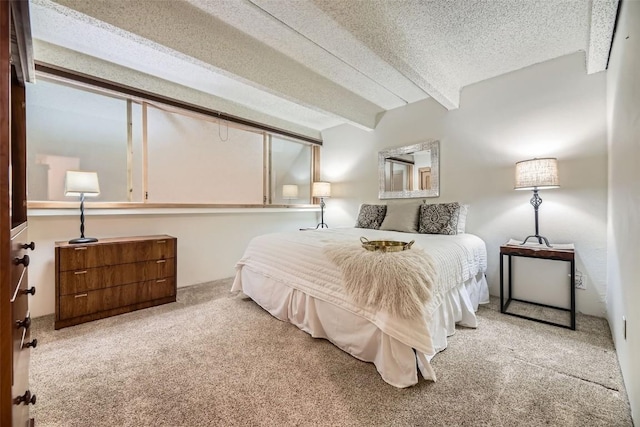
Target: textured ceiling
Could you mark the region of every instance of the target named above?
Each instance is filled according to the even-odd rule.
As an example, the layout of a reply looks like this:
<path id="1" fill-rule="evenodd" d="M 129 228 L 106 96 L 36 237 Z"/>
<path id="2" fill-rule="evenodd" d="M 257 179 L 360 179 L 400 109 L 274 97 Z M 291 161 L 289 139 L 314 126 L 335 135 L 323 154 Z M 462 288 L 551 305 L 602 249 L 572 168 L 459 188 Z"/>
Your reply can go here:
<path id="1" fill-rule="evenodd" d="M 465 86 L 548 60 L 579 51 L 585 51 L 585 72 L 594 73 L 606 69 L 618 0 L 432 0 L 188 0 L 184 1 L 130 0 L 32 0 L 32 25 L 35 39 L 170 81 L 226 100 L 236 106 L 235 110 L 250 109 L 266 123 L 287 121 L 309 130 L 308 135 L 342 123 L 349 123 L 371 130 L 385 111 L 431 97 L 448 109 L 459 108 L 460 90 Z M 74 69 L 74 64 L 68 61 L 58 65 Z"/>

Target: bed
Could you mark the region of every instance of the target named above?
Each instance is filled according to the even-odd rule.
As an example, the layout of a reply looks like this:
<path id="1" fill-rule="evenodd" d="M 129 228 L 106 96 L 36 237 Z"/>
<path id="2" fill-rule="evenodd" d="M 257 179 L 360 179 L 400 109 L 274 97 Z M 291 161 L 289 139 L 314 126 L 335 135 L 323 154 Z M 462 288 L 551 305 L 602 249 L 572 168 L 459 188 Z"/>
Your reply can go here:
<path id="1" fill-rule="evenodd" d="M 276 318 L 293 324 L 314 337 L 327 339 L 339 348 L 361 360 L 373 363 L 384 381 L 393 386 L 401 388 L 417 384 L 419 372 L 425 379 L 436 381 L 436 376 L 430 362 L 433 357 L 447 346 L 447 337 L 454 334 L 456 324 L 474 328 L 477 324 L 476 312 L 479 304 L 489 302 L 488 288 L 484 274 L 487 266 L 485 243 L 477 236 L 465 233 L 453 235 L 422 234 L 357 228 L 339 228 L 266 234 L 252 239 L 237 267 L 232 290 L 244 293 Z M 336 264 L 331 262 L 323 249 L 328 245 L 349 244 L 359 241 L 360 237 L 375 240 L 415 241 L 414 248 L 422 249 L 429 254 L 438 273 L 433 287 L 430 301 L 425 305 L 424 316 L 407 319 L 391 315 L 387 312 L 356 304 L 344 290 L 341 272 Z"/>

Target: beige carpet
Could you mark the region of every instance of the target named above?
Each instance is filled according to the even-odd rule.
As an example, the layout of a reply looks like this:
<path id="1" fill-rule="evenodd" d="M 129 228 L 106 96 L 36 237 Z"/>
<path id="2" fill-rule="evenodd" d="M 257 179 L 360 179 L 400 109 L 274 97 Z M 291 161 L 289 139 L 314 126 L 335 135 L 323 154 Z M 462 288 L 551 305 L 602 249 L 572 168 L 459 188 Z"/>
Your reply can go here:
<path id="1" fill-rule="evenodd" d="M 33 411 L 38 426 L 329 426 L 627 426 L 633 425 L 608 327 L 604 320 L 580 315 L 577 332 L 500 314 L 494 304 L 480 309 L 478 329 L 459 328 L 449 342 L 449 347 L 433 359 L 438 382 L 421 381 L 409 389 L 397 389 L 383 382 L 372 364 L 359 361 L 324 340 L 314 339 L 292 325 L 278 321 L 250 300 L 229 295 L 230 279 L 179 289 L 178 302 L 56 331 L 51 316 L 35 320 L 32 333 L 40 342 L 32 353 L 31 388 L 38 396 Z"/>

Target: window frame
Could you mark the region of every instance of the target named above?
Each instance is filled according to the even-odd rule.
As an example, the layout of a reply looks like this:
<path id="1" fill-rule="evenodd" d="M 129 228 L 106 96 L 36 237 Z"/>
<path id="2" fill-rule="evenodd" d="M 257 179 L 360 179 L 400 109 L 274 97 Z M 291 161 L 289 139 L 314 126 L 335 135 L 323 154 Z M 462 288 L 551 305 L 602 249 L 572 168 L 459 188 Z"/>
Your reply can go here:
<path id="1" fill-rule="evenodd" d="M 127 125 L 127 201 L 84 202 L 87 209 L 186 209 L 195 208 L 214 209 L 226 208 L 235 209 L 276 208 L 299 209 L 317 208 L 320 199 L 311 198 L 311 203 L 280 204 L 272 204 L 271 171 L 271 136 L 310 146 L 311 150 L 310 175 L 309 190 L 320 175 L 320 150 L 322 141 L 233 116 L 157 95 L 144 92 L 115 83 L 93 78 L 67 70 L 36 63 L 36 76 L 43 80 L 126 101 Z M 219 122 L 223 120 L 231 127 L 263 135 L 263 203 L 259 204 L 191 203 L 148 202 L 146 196 L 148 188 L 147 115 L 148 106 L 200 120 Z M 142 111 L 142 184 L 142 201 L 133 201 L 133 138 L 132 107 L 133 103 L 140 104 Z M 27 209 L 77 209 L 77 201 L 61 201 L 27 200 Z"/>

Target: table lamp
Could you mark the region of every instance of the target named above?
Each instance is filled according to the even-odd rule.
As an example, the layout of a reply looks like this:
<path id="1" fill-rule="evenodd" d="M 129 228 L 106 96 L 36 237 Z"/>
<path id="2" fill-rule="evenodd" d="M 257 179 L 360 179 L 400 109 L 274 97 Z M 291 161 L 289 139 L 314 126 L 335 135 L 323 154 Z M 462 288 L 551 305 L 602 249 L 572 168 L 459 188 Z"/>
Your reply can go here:
<path id="1" fill-rule="evenodd" d="M 96 172 L 82 171 L 73 171 L 66 171 L 65 180 L 65 196 L 71 196 L 80 197 L 80 209 L 81 213 L 80 218 L 80 237 L 69 241 L 70 244 L 80 244 L 93 242 L 97 242 L 99 239 L 84 236 L 84 201 L 85 197 L 97 197 L 100 193 L 98 177 Z"/>
<path id="2" fill-rule="evenodd" d="M 324 221 L 324 211 L 325 205 L 324 198 L 330 197 L 331 193 L 331 184 L 328 182 L 313 182 L 312 189 L 312 197 L 320 197 L 321 217 L 321 222 L 315 228 L 329 228 L 327 224 Z"/>
<path id="3" fill-rule="evenodd" d="M 534 207 L 535 223 L 535 234 L 527 237 L 521 244 L 525 244 L 529 238 L 537 239 L 538 243 L 551 247 L 547 238 L 539 234 L 538 215 L 538 209 L 542 202 L 542 200 L 538 194 L 538 190 L 543 189 L 559 188 L 557 158 L 536 158 L 528 160 L 522 161 L 516 163 L 515 176 L 515 190 L 533 190 L 533 196 L 530 201 L 531 205 Z"/>
<path id="4" fill-rule="evenodd" d="M 298 196 L 298 186 L 296 185 L 283 185 L 282 190 L 283 198 L 287 199 L 290 203 L 291 199 L 296 199 Z"/>

